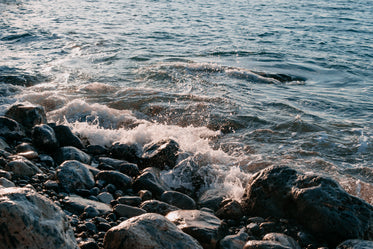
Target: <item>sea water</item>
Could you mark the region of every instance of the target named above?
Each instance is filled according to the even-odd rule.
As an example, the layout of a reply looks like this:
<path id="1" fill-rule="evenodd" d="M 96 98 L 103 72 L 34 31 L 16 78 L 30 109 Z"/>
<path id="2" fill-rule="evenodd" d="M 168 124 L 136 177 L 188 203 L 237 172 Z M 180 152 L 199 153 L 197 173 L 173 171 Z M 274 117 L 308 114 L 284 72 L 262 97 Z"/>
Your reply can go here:
<path id="1" fill-rule="evenodd" d="M 109 146 L 115 141 L 143 145 L 165 138 L 172 138 L 180 144 L 179 164 L 196 167 L 205 173 L 205 189 L 211 188 L 226 192 L 230 197 L 239 199 L 250 175 L 270 165 L 288 165 L 306 173 L 315 173 L 334 178 L 349 192 L 373 204 L 373 6 L 370 0 L 319 0 L 313 1 L 291 0 L 235 0 L 231 1 L 213 0 L 116 0 L 51 1 L 47 0 L 0 0 L 0 115 L 13 103 L 24 102 L 43 105 L 50 121 L 68 125 L 89 143 Z M 192 187 L 182 172 L 163 171 L 163 178 L 172 186 Z"/>

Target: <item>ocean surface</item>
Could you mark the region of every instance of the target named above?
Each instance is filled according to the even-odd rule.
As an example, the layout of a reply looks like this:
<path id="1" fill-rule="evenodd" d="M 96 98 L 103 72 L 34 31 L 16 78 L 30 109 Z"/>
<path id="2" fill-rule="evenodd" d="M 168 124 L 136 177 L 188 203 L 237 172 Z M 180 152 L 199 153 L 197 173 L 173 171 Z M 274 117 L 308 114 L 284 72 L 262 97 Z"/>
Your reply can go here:
<path id="1" fill-rule="evenodd" d="M 205 176 L 205 187 L 225 191 L 231 198 L 240 198 L 248 176 L 270 165 L 288 165 L 306 173 L 317 173 L 337 180 L 349 192 L 373 204 L 373 5 L 371 0 L 317 0 L 313 1 L 293 0 L 213 0 L 122 0 L 58 0 L 0 0 L 0 116 L 12 104 L 22 102 L 42 105 L 47 110 L 49 121 L 68 124 L 90 144 L 110 145 L 114 140 L 142 145 L 165 138 L 175 139 L 181 146 L 180 164 L 198 168 L 199 174 Z M 190 187 L 189 178 L 174 170 L 163 171 L 163 178 L 172 186 Z"/>

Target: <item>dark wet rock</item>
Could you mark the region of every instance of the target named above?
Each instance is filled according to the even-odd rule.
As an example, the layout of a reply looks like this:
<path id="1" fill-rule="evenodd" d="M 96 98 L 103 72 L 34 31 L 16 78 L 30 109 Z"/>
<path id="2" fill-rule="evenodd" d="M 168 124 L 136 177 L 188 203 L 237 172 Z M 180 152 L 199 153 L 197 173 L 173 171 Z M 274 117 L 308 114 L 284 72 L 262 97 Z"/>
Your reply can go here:
<path id="1" fill-rule="evenodd" d="M 116 171 L 112 171 L 108 170 L 109 171 L 102 171 L 97 174 L 96 177 L 97 180 L 101 180 L 107 182 L 105 183 L 113 184 L 116 188 L 124 191 L 130 187 L 132 183 L 132 179 L 128 176 L 122 173 Z"/>
<path id="2" fill-rule="evenodd" d="M 69 220 L 61 209 L 48 199 L 33 191 L 27 188 L 5 188 L 0 190 L 0 234 L 1 248 L 54 248 L 63 248 L 67 249 L 78 248 L 73 231 L 69 224 Z"/>
<path id="3" fill-rule="evenodd" d="M 83 213 L 86 207 L 91 206 L 97 210 L 100 214 L 100 215 L 105 214 L 106 214 L 112 211 L 112 209 L 110 205 L 100 202 L 80 197 L 81 196 L 71 195 L 72 196 L 65 197 L 65 198 L 62 202 L 63 207 L 68 211 L 74 214 L 79 215 Z"/>
<path id="4" fill-rule="evenodd" d="M 12 180 L 12 175 L 7 171 L 0 169 L 0 177 L 3 177 L 9 180 Z"/>
<path id="5" fill-rule="evenodd" d="M 239 202 L 238 202 L 234 200 L 229 200 L 227 201 L 222 203 L 222 207 L 217 210 L 216 213 L 217 216 L 222 219 L 231 219 L 238 220 L 242 218 L 243 214 L 242 208 Z"/>
<path id="6" fill-rule="evenodd" d="M 144 169 L 141 175 L 136 178 L 133 184 L 133 189 L 136 191 L 145 190 L 149 190 L 153 195 L 154 196 L 158 198 L 166 191 L 170 190 L 168 186 L 161 180 L 160 175 L 160 170 L 157 168 L 147 168 L 145 169 Z"/>
<path id="7" fill-rule="evenodd" d="M 167 203 L 180 208 L 181 209 L 194 209 L 196 208 L 196 204 L 194 200 L 190 197 L 182 193 L 175 191 L 165 191 L 161 196 L 160 200 Z"/>
<path id="8" fill-rule="evenodd" d="M 127 205 L 123 204 L 117 204 L 113 209 L 114 213 L 119 217 L 125 217 L 129 218 L 140 215 L 145 213 L 147 212 L 143 209 Z"/>
<path id="9" fill-rule="evenodd" d="M 108 153 L 110 151 L 107 148 L 101 145 L 88 145 L 86 149 L 88 154 L 99 155 L 103 155 Z"/>
<path id="10" fill-rule="evenodd" d="M 272 241 L 278 242 L 279 243 L 284 246 L 286 246 L 293 249 L 301 249 L 301 248 L 297 242 L 291 237 L 287 235 L 280 233 L 268 233 L 270 234 L 266 234 L 263 238 L 263 240 Z"/>
<path id="11" fill-rule="evenodd" d="M 17 154 L 17 156 L 20 156 L 30 160 L 35 159 L 37 159 L 39 155 L 36 151 L 30 151 L 26 152 L 22 152 Z"/>
<path id="12" fill-rule="evenodd" d="M 363 240 L 348 240 L 338 245 L 336 249 L 372 249 L 373 247 L 373 241 Z"/>
<path id="13" fill-rule="evenodd" d="M 86 226 L 88 232 L 90 232 L 94 234 L 98 232 L 97 229 L 96 225 L 94 223 L 87 221 L 83 224 Z"/>
<path id="14" fill-rule="evenodd" d="M 119 197 L 117 200 L 120 204 L 124 204 L 132 206 L 139 206 L 141 204 L 142 200 L 140 197 L 136 196 L 122 196 L 123 197 Z"/>
<path id="15" fill-rule="evenodd" d="M 140 160 L 141 150 L 137 145 L 133 144 L 130 145 L 128 144 L 114 143 L 110 149 L 110 155 L 114 158 L 124 160 L 133 163 L 137 164 Z"/>
<path id="16" fill-rule="evenodd" d="M 82 151 L 77 148 L 70 146 L 65 146 L 67 147 L 62 147 L 58 149 L 54 156 L 54 159 L 55 161 L 58 165 L 68 160 L 76 160 L 86 164 L 90 164 L 91 162 L 91 156 Z"/>
<path id="17" fill-rule="evenodd" d="M 57 168 L 56 172 L 56 176 L 60 184 L 66 191 L 71 192 L 75 192 L 76 189 L 89 189 L 94 187 L 95 183 L 94 178 L 92 174 L 86 165 L 78 161 L 74 160 L 66 161 Z"/>
<path id="18" fill-rule="evenodd" d="M 40 106 L 17 104 L 9 108 L 5 114 L 5 116 L 9 117 L 9 118 L 13 119 L 22 125 L 27 129 L 29 130 L 36 125 L 42 124 L 46 124 L 47 120 L 45 112 L 43 107 L 41 106 Z"/>
<path id="19" fill-rule="evenodd" d="M 15 149 L 17 153 L 24 152 L 32 151 L 36 151 L 35 147 L 32 144 L 24 142 L 20 144 L 15 147 Z"/>
<path id="20" fill-rule="evenodd" d="M 108 231 L 111 227 L 111 225 L 109 223 L 105 222 L 101 222 L 97 225 L 97 229 L 100 231 L 104 231 L 104 232 Z"/>
<path id="21" fill-rule="evenodd" d="M 167 215 L 169 212 L 179 210 L 179 208 L 175 206 L 173 206 L 167 203 L 161 201 L 155 200 L 148 200 L 141 203 L 140 208 L 144 209 L 145 210 L 149 213 L 157 213 L 163 215 Z"/>
<path id="22" fill-rule="evenodd" d="M 110 229 L 106 234 L 104 240 L 104 249 L 118 249 L 125 248 L 140 249 L 144 248 L 165 249 L 202 249 L 198 242 L 190 236 L 184 233 L 172 223 L 165 218 L 165 217 L 158 214 L 145 214 L 126 220 L 117 226 Z"/>
<path id="23" fill-rule="evenodd" d="M 190 235 L 196 239 L 205 249 L 215 249 L 219 240 L 223 238 L 224 234 L 222 222 L 219 218 L 214 215 L 210 213 L 198 210 L 176 210 L 178 211 L 173 211 L 167 214 L 166 217 L 168 219 L 180 228 L 184 232 Z"/>
<path id="24" fill-rule="evenodd" d="M 119 171 L 129 176 L 138 176 L 140 173 L 138 166 L 136 164 L 127 162 L 127 161 L 109 158 L 107 157 L 100 157 L 99 160 L 100 164 L 99 167 L 101 167 L 101 168 L 110 166 L 111 168 Z"/>
<path id="25" fill-rule="evenodd" d="M 156 143 L 151 143 L 145 146 L 143 150 L 144 150 L 142 157 L 142 161 L 141 166 L 142 168 L 149 167 L 156 167 L 161 169 L 168 168 L 174 168 L 176 165 L 178 155 L 179 147 L 178 143 L 171 139 L 166 139 L 168 140 L 163 140 Z"/>
<path id="26" fill-rule="evenodd" d="M 3 177 L 0 177 L 0 187 L 6 187 L 4 188 L 11 187 L 15 187 L 15 184 L 11 181 Z"/>
<path id="27" fill-rule="evenodd" d="M 57 140 L 56 135 L 54 131 L 49 125 L 43 124 L 41 125 L 37 125 L 32 128 L 31 134 L 33 145 L 37 147 L 39 149 L 43 151 L 52 152 L 56 150 L 59 146 L 59 144 Z"/>
<path id="28" fill-rule="evenodd" d="M 5 142 L 7 141 L 5 141 L 0 137 L 0 149 L 3 150 L 10 148 L 8 144 Z M 1 137 L 1 130 L 3 127 L 1 128 L 0 129 L 0 135 Z M 0 122 L 0 127 L 1 127 L 1 123 Z"/>
<path id="29" fill-rule="evenodd" d="M 34 175 L 42 172 L 35 164 L 30 161 L 26 159 L 16 159 L 16 160 L 9 162 L 4 168 L 5 170 L 13 172 L 14 176 L 19 177 L 30 177 Z"/>
<path id="30" fill-rule="evenodd" d="M 97 199 L 102 202 L 108 204 L 110 204 L 111 201 L 114 200 L 113 196 L 108 192 L 104 192 L 100 193 L 98 196 L 97 194 Z"/>
<path id="31" fill-rule="evenodd" d="M 45 189 L 52 189 L 57 190 L 58 188 L 58 182 L 53 180 L 47 180 L 43 185 Z"/>
<path id="32" fill-rule="evenodd" d="M 230 235 L 223 238 L 219 243 L 219 249 L 242 249 L 247 241 L 249 237 L 249 236 L 245 231 L 245 229 L 241 229 L 238 233 L 234 235 Z"/>
<path id="33" fill-rule="evenodd" d="M 53 158 L 51 156 L 44 154 L 39 154 L 39 158 L 40 162 L 44 164 L 48 167 L 55 167 L 55 163 Z"/>
<path id="34" fill-rule="evenodd" d="M 275 241 L 254 240 L 249 240 L 244 246 L 243 249 L 292 249 L 291 247 L 285 246 Z"/>
<path id="35" fill-rule="evenodd" d="M 139 193 L 138 194 L 142 201 L 144 201 L 151 200 L 152 198 L 152 193 L 148 190 L 141 190 L 137 192 Z"/>
<path id="36" fill-rule="evenodd" d="M 306 175 L 299 173 L 288 167 L 270 167 L 254 175 L 248 183 L 242 204 L 246 214 L 250 216 L 255 215 L 265 217 L 272 216 L 282 218 L 290 218 L 295 220 L 301 224 L 317 238 L 327 241 L 330 246 L 335 246 L 342 241 L 353 238 L 369 239 L 373 239 L 373 207 L 360 199 L 350 195 L 341 188 L 338 183 L 330 179 L 312 175 Z"/>
<path id="37" fill-rule="evenodd" d="M 72 133 L 71 129 L 67 126 L 63 125 L 60 125 L 53 127 L 56 137 L 61 147 L 70 146 L 72 146 L 76 148 L 81 149 L 84 147 L 82 142 L 79 137 Z"/>
<path id="38" fill-rule="evenodd" d="M 20 124 L 14 120 L 6 117 L 2 117 L 1 115 L 0 120 L 0 136 L 4 138 L 9 142 L 11 142 L 14 140 L 18 140 L 24 137 L 25 137 L 25 131 L 21 125 L 20 127 Z"/>
<path id="39" fill-rule="evenodd" d="M 209 208 L 215 211 L 216 211 L 219 209 L 220 205 L 224 199 L 225 197 L 226 196 L 219 191 L 220 190 L 215 189 L 212 189 L 205 191 L 199 198 L 198 202 L 199 206 Z"/>
<path id="40" fill-rule="evenodd" d="M 97 241 L 91 240 L 87 241 L 84 241 L 80 243 L 79 244 L 79 248 L 82 249 L 99 249 L 99 247 L 97 243 L 95 242 Z"/>

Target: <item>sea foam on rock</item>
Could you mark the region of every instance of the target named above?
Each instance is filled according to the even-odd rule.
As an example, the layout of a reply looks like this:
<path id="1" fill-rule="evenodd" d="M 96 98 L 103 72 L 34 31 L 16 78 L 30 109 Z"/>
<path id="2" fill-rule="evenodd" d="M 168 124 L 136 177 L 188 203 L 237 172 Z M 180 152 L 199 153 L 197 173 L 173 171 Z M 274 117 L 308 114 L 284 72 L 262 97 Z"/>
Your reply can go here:
<path id="1" fill-rule="evenodd" d="M 69 249 L 78 248 L 73 231 L 66 216 L 61 209 L 48 199 L 33 191 L 27 188 L 0 188 L 0 239 L 1 243 L 0 248 L 38 249 L 39 248 L 60 248 Z"/>
<path id="2" fill-rule="evenodd" d="M 183 232 L 175 225 L 163 216 L 158 214 L 148 213 L 124 221 L 117 226 L 110 229 L 106 234 L 104 240 L 104 249 L 119 249 L 124 248 L 141 249 L 145 248 L 164 249 L 203 249 L 197 241 L 187 234 Z"/>
<path id="3" fill-rule="evenodd" d="M 247 185 L 246 191 L 241 203 L 247 216 L 252 216 L 288 218 L 293 219 L 297 222 L 302 225 L 317 238 L 328 242 L 330 246 L 335 246 L 345 240 L 350 239 L 373 239 L 373 207 L 364 201 L 356 197 L 350 195 L 340 187 L 338 183 L 330 179 L 313 175 L 307 175 L 299 173 L 295 170 L 288 167 L 270 167 L 255 174 L 249 181 Z"/>

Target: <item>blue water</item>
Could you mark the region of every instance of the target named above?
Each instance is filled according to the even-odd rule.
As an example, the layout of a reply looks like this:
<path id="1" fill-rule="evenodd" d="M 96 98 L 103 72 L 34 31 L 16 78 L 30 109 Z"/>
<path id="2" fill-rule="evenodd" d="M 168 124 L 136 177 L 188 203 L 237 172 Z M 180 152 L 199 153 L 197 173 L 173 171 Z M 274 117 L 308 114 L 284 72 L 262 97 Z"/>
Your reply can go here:
<path id="1" fill-rule="evenodd" d="M 228 1 L 216 0 L 172 1 L 161 0 L 93 1 L 0 0 L 0 112 L 4 112 L 8 106 L 18 101 L 42 104 L 48 112 L 50 120 L 69 123 L 82 122 L 94 123 L 97 131 L 101 129 L 133 131 L 139 123 L 150 122 L 143 138 L 133 140 L 140 143 L 153 139 L 160 129 L 168 130 L 179 143 L 190 143 L 196 146 L 183 145 L 186 151 L 196 154 L 212 154 L 219 151 L 231 157 L 233 166 L 239 166 L 242 171 L 251 173 L 272 164 L 287 164 L 307 172 L 317 172 L 337 179 L 350 192 L 373 203 L 373 6 L 370 0 L 302 1 L 266 0 Z M 206 164 L 222 164 L 211 157 Z M 210 131 L 215 135 L 199 133 L 199 128 Z M 208 143 L 209 149 L 199 145 L 202 140 Z"/>

